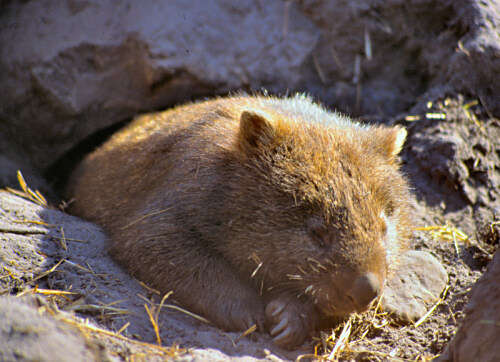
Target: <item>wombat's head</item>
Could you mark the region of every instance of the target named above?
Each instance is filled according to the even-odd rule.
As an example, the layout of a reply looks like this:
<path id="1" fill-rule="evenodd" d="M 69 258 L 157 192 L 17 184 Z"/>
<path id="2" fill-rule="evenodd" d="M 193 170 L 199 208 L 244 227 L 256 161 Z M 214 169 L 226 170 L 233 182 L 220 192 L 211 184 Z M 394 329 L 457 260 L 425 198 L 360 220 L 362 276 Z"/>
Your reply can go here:
<path id="1" fill-rule="evenodd" d="M 301 116 L 292 120 L 281 114 L 266 114 L 248 111 L 242 113 L 238 138 L 236 142 L 242 168 L 236 172 L 231 189 L 231 208 L 234 215 L 230 222 L 235 244 L 231 246 L 231 258 L 243 273 L 249 273 L 262 287 L 264 293 L 293 293 L 300 298 L 309 298 L 327 315 L 343 316 L 355 311 L 364 311 L 381 292 L 387 275 L 409 236 L 408 217 L 409 194 L 407 184 L 398 170 L 398 156 L 406 136 L 406 131 L 400 127 L 360 126 L 337 114 L 323 112 L 319 115 L 327 117 L 319 122 L 312 122 Z"/>

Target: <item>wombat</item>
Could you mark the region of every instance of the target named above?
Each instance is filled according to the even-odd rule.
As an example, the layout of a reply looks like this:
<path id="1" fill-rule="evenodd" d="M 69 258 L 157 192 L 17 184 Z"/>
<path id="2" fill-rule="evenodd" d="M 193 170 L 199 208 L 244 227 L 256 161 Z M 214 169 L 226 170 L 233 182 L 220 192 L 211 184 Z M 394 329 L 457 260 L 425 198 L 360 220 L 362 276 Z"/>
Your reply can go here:
<path id="1" fill-rule="evenodd" d="M 110 254 L 136 277 L 165 293 L 172 290 L 177 301 L 190 310 L 207 318 L 221 328 L 231 331 L 244 330 L 256 324 L 260 330 L 267 330 L 279 346 L 295 348 L 328 317 L 346 317 L 349 313 L 364 311 L 381 292 L 386 278 L 409 239 L 409 194 L 407 182 L 400 172 L 398 155 L 406 137 L 405 128 L 361 125 L 340 114 L 328 111 L 304 95 L 285 98 L 240 95 L 181 106 L 162 112 L 140 116 L 85 159 L 72 174 L 68 195 L 75 199 L 71 212 L 102 225 L 110 235 Z"/>

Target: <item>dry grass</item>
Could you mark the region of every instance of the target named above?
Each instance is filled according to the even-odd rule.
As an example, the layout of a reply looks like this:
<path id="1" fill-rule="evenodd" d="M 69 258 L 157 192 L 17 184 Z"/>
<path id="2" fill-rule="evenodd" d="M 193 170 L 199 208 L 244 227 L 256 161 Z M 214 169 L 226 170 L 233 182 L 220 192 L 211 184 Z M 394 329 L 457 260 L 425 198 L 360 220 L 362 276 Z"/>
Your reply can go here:
<path id="1" fill-rule="evenodd" d="M 416 322 L 414 323 L 414 327 L 417 327 L 424 323 L 435 310 L 440 304 L 444 303 L 444 299 L 445 299 L 448 292 L 450 286 L 448 285 L 447 285 L 438 301 L 429 309 L 429 311 Z"/>
<path id="2" fill-rule="evenodd" d="M 159 325 L 158 321 L 160 312 L 166 299 L 174 292 L 171 291 L 166 294 L 165 294 L 160 303 L 159 306 L 155 306 L 152 302 L 151 305 L 151 309 L 147 304 L 143 304 L 149 317 L 155 333 L 157 339 L 157 343 L 160 347 L 161 345 L 161 339 L 159 329 Z"/>
<path id="3" fill-rule="evenodd" d="M 479 105 L 479 101 L 477 100 L 473 100 L 463 105 L 462 108 L 466 115 L 467 119 L 468 119 L 474 123 L 477 127 L 483 131 L 485 131 L 484 126 L 478 119 L 475 114 L 475 113 L 470 111 L 470 108 Z"/>
<path id="4" fill-rule="evenodd" d="M 122 227 L 122 230 L 126 229 L 135 224 L 142 221 L 147 218 L 153 216 L 161 214 L 166 212 L 172 209 L 172 207 L 170 207 L 168 208 L 154 211 L 148 214 L 142 216 L 126 225 Z"/>
<path id="5" fill-rule="evenodd" d="M 146 304 L 145 307 L 151 320 L 157 339 L 158 345 L 139 341 L 121 335 L 125 329 L 129 327 L 130 322 L 127 322 L 116 332 L 100 328 L 92 324 L 88 319 L 84 319 L 72 313 L 75 311 L 90 313 L 98 312 L 99 314 L 108 316 L 125 315 L 131 313 L 125 309 L 113 307 L 113 305 L 122 302 L 117 301 L 104 305 L 82 304 L 81 294 L 69 291 L 38 288 L 37 284 L 33 288 L 29 288 L 29 284 L 46 276 L 55 271 L 59 265 L 66 261 L 63 259 L 51 268 L 29 282 L 24 283 L 20 288 L 24 290 L 15 296 L 19 298 L 29 294 L 41 296 L 42 307 L 38 308 L 40 314 L 47 312 L 56 319 L 77 328 L 85 339 L 92 341 L 96 338 L 100 340 L 107 337 L 109 342 L 120 348 L 121 344 L 116 344 L 116 340 L 126 341 L 131 346 L 135 346 L 139 348 L 140 352 L 133 352 L 134 348 L 127 351 L 129 360 L 133 360 L 138 357 L 145 357 L 157 355 L 163 358 L 171 358 L 178 357 L 187 352 L 185 349 L 181 348 L 176 344 L 168 347 L 161 346 L 161 342 L 158 321 L 159 317 L 159 313 L 165 301 L 170 294 L 165 295 L 158 307 L 152 305 L 150 310 Z M 92 273 L 89 269 L 80 266 L 82 270 Z M 70 298 L 77 297 L 76 301 Z"/>
<path id="6" fill-rule="evenodd" d="M 69 317 L 59 313 L 53 313 L 54 317 L 57 319 L 73 326 L 80 330 L 84 336 L 88 339 L 92 337 L 102 338 L 105 337 L 111 337 L 112 340 L 119 340 L 127 342 L 132 346 L 138 346 L 146 349 L 145 353 L 134 353 L 140 355 L 158 355 L 172 358 L 174 357 L 178 357 L 187 352 L 187 351 L 175 344 L 169 347 L 163 347 L 160 345 L 156 345 L 149 343 L 138 341 L 121 335 L 121 332 L 128 326 L 127 324 L 117 332 L 109 331 L 95 326 L 90 323 L 88 319 L 83 319 L 73 316 L 69 316 Z M 134 352 L 129 358 L 133 358 Z"/>
<path id="7" fill-rule="evenodd" d="M 405 359 L 397 356 L 398 352 L 397 347 L 388 352 L 384 352 L 380 345 L 371 341 L 372 337 L 380 331 L 389 328 L 398 328 L 401 330 L 410 329 L 415 329 L 422 325 L 435 311 L 437 307 L 445 302 L 450 286 L 448 285 L 442 293 L 438 301 L 429 309 L 427 313 L 416 322 L 403 328 L 395 323 L 387 313 L 381 310 L 381 301 L 382 297 L 378 298 L 378 303 L 365 313 L 361 314 L 353 314 L 329 333 L 321 333 L 314 348 L 314 353 L 302 355 L 296 360 L 307 360 L 311 359 L 321 361 L 356 360 L 360 358 L 364 360 L 403 361 L 429 361 L 438 356 L 421 355 L 411 360 Z"/>
<path id="8" fill-rule="evenodd" d="M 246 330 L 239 336 L 234 340 L 234 344 L 238 343 L 240 340 L 249 335 L 257 330 L 257 326 L 258 325 L 254 324 Z"/>
<path id="9" fill-rule="evenodd" d="M 492 234 L 495 233 L 495 228 L 498 226 L 500 229 L 500 221 L 495 221 L 491 223 L 489 227 L 490 227 L 490 230 Z"/>
<path id="10" fill-rule="evenodd" d="M 430 232 L 430 235 L 434 240 L 439 241 L 453 242 L 457 256 L 459 255 L 459 247 L 458 242 L 464 243 L 468 245 L 470 244 L 470 240 L 468 236 L 464 232 L 452 225 L 448 223 L 444 224 L 446 225 L 430 226 L 415 228 L 415 230 L 421 231 L 425 231 Z"/>
<path id="11" fill-rule="evenodd" d="M 17 178 L 22 191 L 20 191 L 7 187 L 6 186 L 6 190 L 16 195 L 27 199 L 41 206 L 47 207 L 48 204 L 44 196 L 37 190 L 34 191 L 30 188 L 28 186 L 20 170 L 17 170 Z"/>

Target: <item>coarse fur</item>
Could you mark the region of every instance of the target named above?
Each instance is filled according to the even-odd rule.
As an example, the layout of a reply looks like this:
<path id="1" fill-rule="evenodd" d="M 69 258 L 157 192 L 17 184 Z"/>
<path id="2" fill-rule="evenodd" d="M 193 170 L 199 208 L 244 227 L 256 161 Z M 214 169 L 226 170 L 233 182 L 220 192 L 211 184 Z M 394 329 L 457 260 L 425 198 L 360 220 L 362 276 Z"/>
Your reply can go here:
<path id="1" fill-rule="evenodd" d="M 140 116 L 85 159 L 72 175 L 68 195 L 75 199 L 71 212 L 102 225 L 109 234 L 111 255 L 136 277 L 165 293 L 172 290 L 176 301 L 227 330 L 244 330 L 254 324 L 269 331 L 277 344 L 291 349 L 299 344 L 328 316 L 345 316 L 352 312 L 365 310 L 378 294 L 409 237 L 409 193 L 407 184 L 399 169 L 398 156 L 407 134 L 404 128 L 360 125 L 337 113 L 328 111 L 303 95 L 287 98 L 240 95 L 181 106 L 167 111 Z"/>

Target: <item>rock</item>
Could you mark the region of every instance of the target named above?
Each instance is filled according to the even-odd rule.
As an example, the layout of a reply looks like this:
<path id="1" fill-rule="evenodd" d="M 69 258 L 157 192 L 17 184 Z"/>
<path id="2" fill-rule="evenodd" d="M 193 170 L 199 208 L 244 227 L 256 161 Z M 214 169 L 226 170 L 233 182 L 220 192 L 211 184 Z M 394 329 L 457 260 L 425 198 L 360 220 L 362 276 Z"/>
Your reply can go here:
<path id="1" fill-rule="evenodd" d="M 394 114 L 408 109 L 420 95 L 431 93 L 446 93 L 451 90 L 479 96 L 486 107 L 495 114 L 500 114 L 500 103 L 497 98 L 500 93 L 500 36 L 498 32 L 500 25 L 500 1 L 458 0 L 410 0 L 368 1 L 364 0 L 344 1 L 300 0 L 302 12 L 309 16 L 322 31 L 322 35 L 313 52 L 315 66 L 328 89 L 320 90 L 329 93 L 329 98 L 348 107 L 347 111 L 374 114 Z M 317 84 L 308 83 L 308 90 L 320 89 Z"/>
<path id="2" fill-rule="evenodd" d="M 418 188 L 420 195 L 428 205 L 444 205 L 443 209 L 449 214 L 470 207 L 476 229 L 487 222 L 493 221 L 500 208 L 500 142 L 500 121 L 484 114 L 484 108 L 477 105 L 466 111 L 467 102 L 461 97 L 434 102 L 433 109 L 424 111 L 444 114 L 446 119 L 442 121 L 424 119 L 408 124 L 409 134 L 404 155 L 408 172 L 413 183 Z M 460 226 L 462 230 L 469 234 L 475 233 L 472 226 L 458 215 L 450 220 Z"/>
<path id="3" fill-rule="evenodd" d="M 0 234 L 0 269 L 2 273 L 8 273 L 12 278 L 0 278 L 0 291 L 18 292 L 17 288 L 47 270 L 62 257 L 60 244 L 49 239 L 51 228 L 47 226 L 46 221 L 40 218 L 39 213 L 45 209 L 40 206 L 4 191 L 0 190 Z"/>
<path id="4" fill-rule="evenodd" d="M 287 11 L 287 28 L 284 32 L 285 3 L 281 1 L 270 2 L 210 0 L 160 2 L 149 0 L 139 2 L 128 0 L 121 2 L 92 0 L 86 1 L 66 1 L 60 4 L 44 0 L 29 3 L 10 2 L 0 16 L 0 83 L 2 87 L 0 114 L 35 164 L 44 169 L 89 134 L 123 120 L 130 119 L 140 111 L 156 109 L 198 97 L 223 93 L 238 89 L 267 89 L 281 93 L 289 89 L 297 89 L 304 76 L 301 68 L 317 40 L 318 30 L 293 4 Z"/>
<path id="5" fill-rule="evenodd" d="M 405 323 L 411 322 L 415 322 L 423 316 L 427 311 L 439 298 L 448 280 L 448 276 L 444 268 L 438 260 L 428 252 L 422 251 L 411 250 L 402 255 L 399 265 L 392 278 L 388 279 L 383 294 L 381 305 L 383 309 L 391 314 L 398 320 Z"/>
<path id="6" fill-rule="evenodd" d="M 497 251 L 487 270 L 475 285 L 472 291 L 470 301 L 466 308 L 466 316 L 454 337 L 449 344 L 445 352 L 437 361 L 452 361 L 456 362 L 467 361 L 477 361 L 488 362 L 498 361 L 498 357 L 500 334 L 500 252 Z"/>
<path id="7" fill-rule="evenodd" d="M 111 360 L 104 350 L 95 343 L 85 339 L 79 331 L 53 318 L 46 312 L 37 310 L 34 299 L 29 300 L 8 296 L 0 296 L 0 303 L 0 350 L 0 361 L 45 361 L 49 362 L 62 361 L 94 361 Z"/>
<path id="8" fill-rule="evenodd" d="M 450 58 L 441 60 L 433 56 L 432 51 L 427 53 L 427 61 L 435 66 L 438 62 L 442 65 L 435 67 L 442 72 L 441 76 L 435 78 L 435 84 L 447 83 L 458 91 L 476 95 L 486 108 L 498 116 L 500 112 L 500 103 L 498 97 L 500 93 L 500 34 L 498 30 L 500 26 L 500 1 L 494 0 L 485 2 L 481 1 L 462 0 L 458 1 L 447 1 L 453 8 L 455 17 L 449 20 L 460 36 L 459 40 L 451 51 Z M 471 74 L 470 69 L 475 69 Z"/>

